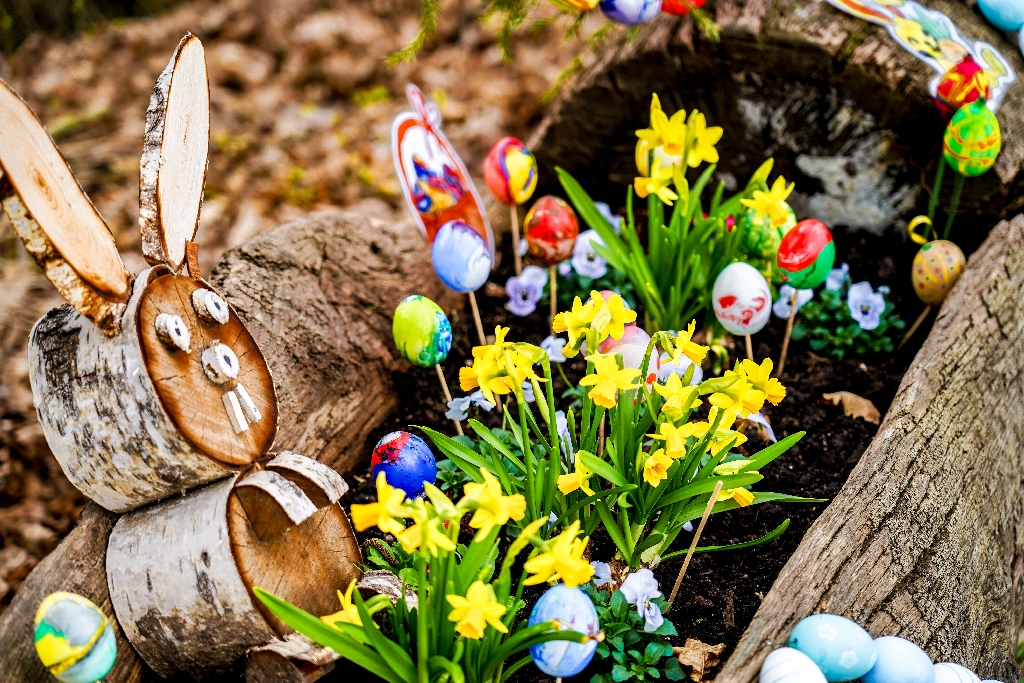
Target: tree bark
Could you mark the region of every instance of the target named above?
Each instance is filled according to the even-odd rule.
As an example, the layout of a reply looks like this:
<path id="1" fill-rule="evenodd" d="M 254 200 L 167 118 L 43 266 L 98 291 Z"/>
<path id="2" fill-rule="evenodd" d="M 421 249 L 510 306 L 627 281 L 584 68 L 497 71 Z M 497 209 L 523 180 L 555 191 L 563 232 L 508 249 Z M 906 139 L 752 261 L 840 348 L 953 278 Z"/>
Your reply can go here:
<path id="1" fill-rule="evenodd" d="M 779 576 L 717 680 L 723 682 L 754 682 L 771 643 L 785 643 L 794 625 L 804 616 L 824 611 L 846 616 L 865 626 L 873 636 L 898 635 L 921 645 L 935 661 L 951 661 L 968 667 L 985 679 L 1018 680 L 1013 654 L 1024 612 L 1021 584 L 1024 577 L 1024 434 L 1022 366 L 1024 347 L 1024 215 L 998 225 L 968 263 L 967 268 L 941 308 L 933 329 L 905 376 L 881 428 L 839 494 L 813 525 Z"/>

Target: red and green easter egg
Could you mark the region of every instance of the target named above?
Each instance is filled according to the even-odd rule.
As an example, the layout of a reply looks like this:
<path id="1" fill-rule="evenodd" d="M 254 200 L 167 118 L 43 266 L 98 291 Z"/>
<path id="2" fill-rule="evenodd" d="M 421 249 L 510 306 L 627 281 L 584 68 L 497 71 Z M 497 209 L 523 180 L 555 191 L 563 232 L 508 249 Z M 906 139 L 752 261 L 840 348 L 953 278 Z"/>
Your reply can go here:
<path id="1" fill-rule="evenodd" d="M 535 158 L 519 139 L 512 137 L 504 137 L 495 144 L 486 157 L 484 167 L 484 178 L 488 187 L 498 200 L 507 205 L 524 204 L 532 195 L 537 185 L 537 164 Z"/>
<path id="2" fill-rule="evenodd" d="M 782 239 L 779 245 L 777 255 L 777 265 L 785 280 L 797 289 L 807 289 L 816 287 L 823 282 L 834 265 L 835 255 L 835 246 L 830 231 L 824 223 L 815 219 L 806 219 L 796 224 Z"/>
<path id="3" fill-rule="evenodd" d="M 547 195 L 537 200 L 527 214 L 524 224 L 524 229 L 530 255 L 545 265 L 555 265 L 571 257 L 579 232 L 578 220 L 574 211 L 565 201 L 555 196 Z"/>
<path id="4" fill-rule="evenodd" d="M 931 305 L 941 304 L 963 271 L 966 261 L 964 254 L 955 243 L 945 240 L 935 240 L 922 246 L 914 258 L 912 269 L 912 283 L 916 294 L 925 303 Z"/>
<path id="5" fill-rule="evenodd" d="M 748 211 L 743 218 L 744 233 L 743 244 L 748 253 L 766 259 L 774 259 L 782 239 L 797 223 L 795 214 L 790 206 L 783 201 L 787 214 L 787 221 L 780 226 L 772 226 L 770 215 L 752 210 Z"/>
<path id="6" fill-rule="evenodd" d="M 1001 131 L 998 121 L 982 98 L 964 106 L 955 113 L 944 134 L 943 148 L 945 159 L 954 170 L 965 176 L 978 176 L 990 169 L 995 162 L 1001 148 Z"/>
<path id="7" fill-rule="evenodd" d="M 955 113 L 965 105 L 980 99 L 989 99 L 991 92 L 990 84 L 987 74 L 983 68 L 979 66 L 972 56 L 966 55 L 963 60 L 950 68 L 941 79 L 937 88 L 935 103 L 940 113 L 947 121 L 951 119 Z"/>
<path id="8" fill-rule="evenodd" d="M 662 0 L 661 12 L 677 16 L 684 16 L 694 9 L 699 9 L 704 5 L 706 0 Z"/>

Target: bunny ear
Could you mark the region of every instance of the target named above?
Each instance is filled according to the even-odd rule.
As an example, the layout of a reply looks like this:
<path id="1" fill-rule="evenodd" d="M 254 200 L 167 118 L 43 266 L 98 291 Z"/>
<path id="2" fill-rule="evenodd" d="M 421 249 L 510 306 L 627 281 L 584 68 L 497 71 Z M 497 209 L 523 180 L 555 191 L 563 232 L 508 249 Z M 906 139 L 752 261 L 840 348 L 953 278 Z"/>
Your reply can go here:
<path id="1" fill-rule="evenodd" d="M 0 81 L 0 201 L 30 253 L 63 296 L 81 313 L 92 320 L 107 333 L 116 332 L 129 294 L 129 274 L 124 267 L 109 229 L 73 175 L 66 161 L 29 107 L 7 84 Z"/>
<path id="2" fill-rule="evenodd" d="M 140 203 L 140 225 L 143 255 L 151 265 L 168 264 L 177 272 L 186 256 L 186 243 L 194 239 L 198 226 L 206 175 L 209 146 L 209 91 L 204 50 L 200 40 L 189 33 L 181 41 L 155 85 L 147 112 L 144 147 L 141 162 Z"/>

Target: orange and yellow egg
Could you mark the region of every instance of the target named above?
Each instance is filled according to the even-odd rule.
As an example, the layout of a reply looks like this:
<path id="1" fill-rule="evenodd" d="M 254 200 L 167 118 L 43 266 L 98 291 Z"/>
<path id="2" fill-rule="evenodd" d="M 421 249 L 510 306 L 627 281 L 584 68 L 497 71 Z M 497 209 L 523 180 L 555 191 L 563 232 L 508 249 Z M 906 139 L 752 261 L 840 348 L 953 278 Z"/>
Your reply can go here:
<path id="1" fill-rule="evenodd" d="M 914 258 L 912 270 L 912 283 L 916 294 L 925 304 L 934 305 L 941 304 L 963 271 L 966 261 L 964 254 L 955 243 L 945 240 L 935 240 L 922 246 Z"/>

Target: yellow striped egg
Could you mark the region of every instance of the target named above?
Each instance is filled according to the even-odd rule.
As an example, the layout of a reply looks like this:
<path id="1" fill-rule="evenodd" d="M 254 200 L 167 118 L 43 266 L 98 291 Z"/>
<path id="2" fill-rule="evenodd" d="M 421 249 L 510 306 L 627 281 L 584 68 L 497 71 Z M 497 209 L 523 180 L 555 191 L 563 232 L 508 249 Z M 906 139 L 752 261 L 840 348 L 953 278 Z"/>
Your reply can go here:
<path id="1" fill-rule="evenodd" d="M 935 240 L 922 246 L 913 260 L 912 281 L 915 292 L 924 303 L 931 305 L 941 304 L 963 271 L 966 261 L 963 253 L 958 246 L 948 240 Z"/>

